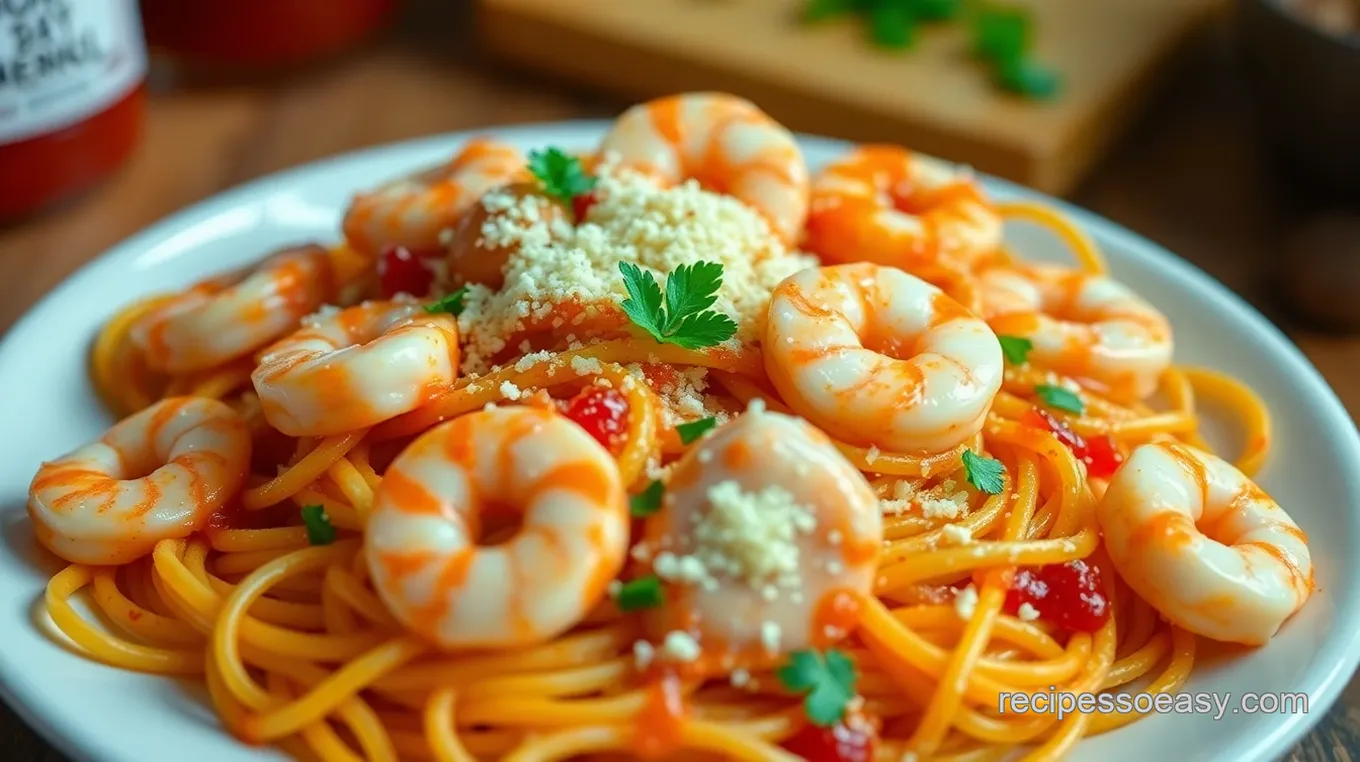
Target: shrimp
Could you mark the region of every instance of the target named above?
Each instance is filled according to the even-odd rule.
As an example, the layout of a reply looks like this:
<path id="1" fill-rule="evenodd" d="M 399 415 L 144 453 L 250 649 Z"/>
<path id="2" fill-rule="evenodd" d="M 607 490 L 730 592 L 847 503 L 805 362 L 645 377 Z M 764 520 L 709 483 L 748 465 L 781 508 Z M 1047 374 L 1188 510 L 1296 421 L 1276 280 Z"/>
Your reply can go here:
<path id="1" fill-rule="evenodd" d="M 1286 620 L 1302 606 L 1313 590 L 1313 570 L 1305 535 L 1281 507 L 1240 471 L 1216 456 L 1183 444 L 1159 443 L 1139 446 L 1115 474 L 1097 507 L 1097 516 L 1112 563 L 1129 586 L 1174 624 L 1208 638 L 1251 645 L 1265 644 Z"/>
<path id="2" fill-rule="evenodd" d="M 352 246 L 371 255 L 388 246 L 403 246 L 416 252 L 442 250 L 441 236 L 454 227 L 464 212 L 485 193 L 495 187 L 528 177 L 525 157 L 512 146 L 484 137 L 472 140 L 448 162 L 387 183 L 369 192 L 356 194 L 344 216 L 342 226 L 347 241 Z"/>
<path id="3" fill-rule="evenodd" d="M 415 409 L 452 386 L 460 359 L 457 322 L 451 314 L 431 314 L 416 303 L 368 302 L 326 316 L 311 318 L 303 328 L 264 351 L 251 377 L 265 417 L 277 430 L 290 436 L 322 436 L 363 429 Z"/>
<path id="4" fill-rule="evenodd" d="M 649 520 L 647 545 L 661 550 L 652 557 L 653 570 L 667 583 L 666 605 L 649 613 L 648 629 L 663 635 L 676 631 L 688 633 L 719 666 L 724 659 L 738 658 L 749 664 L 765 664 L 782 653 L 833 643 L 849 635 L 858 601 L 871 593 L 883 532 L 881 510 L 871 486 L 823 434 L 803 420 L 754 407 L 696 444 L 673 468 L 661 510 Z"/>
<path id="5" fill-rule="evenodd" d="M 902 453 L 936 453 L 959 445 L 979 432 L 1003 378 L 1003 362 L 999 341 L 986 324 L 937 288 L 895 268 L 863 263 L 803 270 L 785 279 L 772 293 L 763 338 L 764 365 L 773 384 L 791 408 L 828 433 L 847 442 Z"/>
<path id="6" fill-rule="evenodd" d="M 443 648 L 506 648 L 543 642 L 573 627 L 602 599 L 608 586 L 622 568 L 629 539 L 630 519 L 625 489 L 614 459 L 588 432 L 551 410 L 526 407 L 491 408 L 456 418 L 419 436 L 391 465 L 383 478 L 365 534 L 365 557 L 374 586 L 394 616 L 413 631 Z M 479 543 L 493 511 L 524 519 L 515 536 L 494 545 Z"/>
<path id="7" fill-rule="evenodd" d="M 329 253 L 319 246 L 309 245 L 281 250 L 263 261 L 252 270 L 232 274 L 200 283 L 147 313 L 134 325 L 130 335 L 150 366 L 161 372 L 180 373 L 207 369 L 247 355 L 294 329 L 301 318 L 319 308 L 333 291 L 333 274 Z"/>
<path id="8" fill-rule="evenodd" d="M 895 146 L 871 145 L 860 147 L 823 169 L 813 182 L 807 228 L 807 247 L 831 264 L 865 261 L 912 270 L 940 265 L 963 269 L 1000 247 L 1003 220 L 972 177 L 943 162 Z"/>
<path id="9" fill-rule="evenodd" d="M 793 135 L 750 102 L 734 96 L 717 93 L 690 93 L 666 97 L 634 106 L 620 116 L 598 150 L 601 157 L 617 156 L 622 165 L 648 174 L 669 185 L 691 177 L 712 192 L 730 194 L 758 211 L 787 244 L 797 242 L 807 217 L 808 173 L 803 155 Z"/>
<path id="10" fill-rule="evenodd" d="M 1028 338 L 1033 344 L 1031 358 L 1044 367 L 1097 385 L 1117 399 L 1144 399 L 1155 391 L 1161 374 L 1170 366 L 1173 352 L 1172 331 L 1167 318 L 1133 291 L 1108 277 L 1052 265 L 1032 265 L 985 270 L 979 277 L 984 316 L 997 334 Z"/>
<path id="11" fill-rule="evenodd" d="M 226 404 L 209 398 L 171 397 L 150 406 L 112 426 L 102 437 L 40 467 L 30 485 L 27 509 L 38 540 L 53 553 L 72 563 L 111 565 L 126 564 L 148 554 L 159 540 L 183 538 L 203 527 L 211 515 L 236 495 L 246 479 L 251 451 L 251 440 L 245 419 Z"/>

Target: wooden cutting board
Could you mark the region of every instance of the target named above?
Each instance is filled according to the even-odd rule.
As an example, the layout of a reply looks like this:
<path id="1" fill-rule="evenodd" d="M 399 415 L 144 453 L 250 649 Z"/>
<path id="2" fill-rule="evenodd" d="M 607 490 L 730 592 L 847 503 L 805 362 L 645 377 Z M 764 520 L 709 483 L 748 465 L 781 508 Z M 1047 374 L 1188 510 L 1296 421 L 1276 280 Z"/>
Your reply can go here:
<path id="1" fill-rule="evenodd" d="M 1030 0 L 1037 19 L 1036 56 L 1062 73 L 1065 88 L 1054 101 L 1030 102 L 1000 92 L 970 54 L 966 26 L 954 23 L 919 31 L 914 49 L 900 53 L 880 51 L 868 44 L 862 23 L 848 17 L 809 27 L 796 23 L 800 0 L 480 0 L 478 19 L 482 44 L 503 59 L 640 99 L 686 90 L 721 89 L 747 97 L 792 129 L 864 141 L 893 142 L 972 166 L 1048 192 L 1062 194 L 1072 189 L 1137 112 L 1180 45 L 1224 0 Z"/>

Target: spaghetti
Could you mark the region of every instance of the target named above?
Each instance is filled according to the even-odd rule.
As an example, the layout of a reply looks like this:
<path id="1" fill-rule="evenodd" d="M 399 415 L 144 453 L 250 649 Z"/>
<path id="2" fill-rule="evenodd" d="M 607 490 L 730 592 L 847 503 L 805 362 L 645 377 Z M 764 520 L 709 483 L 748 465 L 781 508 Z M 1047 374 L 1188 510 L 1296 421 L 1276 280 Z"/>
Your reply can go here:
<path id="1" fill-rule="evenodd" d="M 1202 403 L 1222 408 L 1245 432 L 1236 468 L 1253 475 L 1270 451 L 1270 420 L 1262 401 L 1242 383 L 1205 369 L 1126 364 L 1102 373 L 1101 321 L 1112 321 L 1126 357 L 1164 339 L 1153 312 L 1120 318 L 1121 299 L 1092 240 L 1058 213 L 1034 204 L 991 205 L 967 176 L 932 176 L 888 204 L 865 208 L 845 179 L 809 178 L 789 140 L 752 105 L 724 96 L 681 96 L 641 106 L 606 143 L 618 152 L 580 162 L 557 151 L 481 163 L 456 160 L 378 198 L 363 196 L 363 237 L 334 248 L 328 295 L 343 306 L 379 297 L 403 306 L 391 320 L 289 360 L 266 344 L 194 372 L 158 372 L 137 326 L 174 318 L 175 294 L 128 305 L 107 323 L 94 345 L 90 371 L 102 399 L 121 416 L 155 408 L 146 435 L 152 450 L 184 425 L 183 398 L 223 400 L 250 430 L 249 473 L 196 489 L 226 500 L 189 518 L 129 564 L 71 563 L 48 583 L 46 611 L 80 653 L 118 668 L 202 679 L 224 728 L 247 744 L 275 743 L 300 759 L 551 761 L 584 756 L 751 760 L 918 760 L 1061 759 L 1080 739 L 1137 721 L 1130 713 L 1004 714 L 1002 694 L 1072 691 L 1177 692 L 1194 668 L 1197 635 L 1156 591 L 1136 590 L 1102 547 L 1101 495 L 1135 487 L 1118 467 L 1141 447 L 1207 447 L 1198 434 Z M 985 357 L 1007 357 L 990 390 L 970 366 L 986 397 L 983 415 L 935 436 L 933 448 L 880 448 L 893 417 L 921 399 L 905 393 L 870 419 L 848 412 L 834 441 L 800 421 L 814 394 L 801 367 L 771 366 L 770 337 L 783 338 L 771 308 L 817 260 L 786 247 L 790 222 L 811 215 L 822 238 L 851 225 L 875 225 L 871 270 L 820 270 L 842 294 L 871 279 L 853 310 L 916 309 L 903 293 L 937 293 L 927 332 L 977 324 Z M 159 504 L 154 472 L 165 452 L 119 453 L 117 467 L 67 459 L 43 466 L 29 500 L 39 540 L 92 500 L 106 510 L 71 518 L 83 530 L 133 533 Z M 269 420 L 304 394 L 316 414 L 392 390 L 398 362 L 428 348 L 436 325 L 411 304 L 458 315 L 451 370 L 413 369 L 422 397 L 370 427 L 284 436 Z M 1027 309 L 988 290 L 983 272 L 1022 273 L 1017 255 L 985 235 L 989 224 L 952 217 L 954 199 L 966 199 L 966 212 L 1049 227 L 1077 261 L 1051 282 L 1032 281 Z M 763 640 L 747 649 L 719 615 L 697 620 L 676 612 L 693 600 L 728 601 L 745 574 L 776 613 L 796 604 L 814 612 L 810 624 L 755 622 Z M 673 570 L 661 561 L 687 495 L 731 525 L 700 528 L 746 556 L 689 555 Z M 713 256 L 723 276 L 688 314 L 646 318 L 645 282 L 620 261 L 667 273 L 665 308 L 677 311 Z M 388 227 L 391 241 L 437 239 L 498 259 L 505 281 L 492 287 L 460 276 L 458 255 L 381 247 Z M 806 445 L 797 469 L 739 449 L 764 425 Z M 315 389 L 266 398 L 260 367 L 317 367 Z M 285 343 L 294 349 L 329 331 L 357 331 L 349 309 L 322 308 Z M 566 626 L 548 629 L 535 617 L 565 600 L 587 557 L 599 565 Z M 550 463 L 569 474 L 529 495 L 458 461 L 528 479 L 532 464 Z M 1041 362 L 1040 316 L 1070 323 L 1060 371 Z M 855 351 L 908 358 L 918 341 L 878 335 Z M 558 294 L 524 290 L 560 276 L 530 269 L 570 261 L 578 270 Z M 375 352 L 374 370 L 346 378 L 334 371 L 360 351 Z M 1132 394 L 1120 375 L 1153 373 L 1157 397 Z M 817 501 L 822 468 L 848 486 L 835 501 Z M 953 257 L 939 230 L 969 230 L 967 257 Z M 809 300 L 800 342 L 835 309 Z M 1296 609 L 1312 585 L 1305 549 L 1285 560 L 1304 579 Z M 481 236 L 418 226 L 472 218 Z M 480 633 L 477 647 L 447 647 L 448 628 Z M 463 548 L 429 521 L 455 523 L 467 519 Z M 394 541 L 394 510 L 424 530 Z M 495 504 L 532 502 L 519 527 Z M 510 583 L 482 575 L 498 548 Z M 761 486 L 725 498 L 726 474 Z M 955 382 L 924 364 L 920 389 Z M 862 503 L 869 523 L 829 526 Z M 682 332 L 731 323 L 710 343 Z M 579 521 L 595 527 L 589 545 L 572 546 Z M 899 158 L 881 147 L 845 166 Z M 860 411 L 882 379 L 853 391 Z M 514 555 L 541 532 L 541 556 Z M 520 201 L 570 209 L 542 217 Z M 494 620 L 518 634 L 498 646 Z M 463 559 L 423 572 L 444 551 Z M 528 569 L 565 556 L 578 566 Z M 860 590 L 849 566 L 868 563 Z M 595 295 L 580 284 L 615 279 Z M 814 581 L 834 591 L 809 601 Z M 673 177 L 695 177 L 724 197 Z M 890 267 L 897 246 L 906 272 Z"/>

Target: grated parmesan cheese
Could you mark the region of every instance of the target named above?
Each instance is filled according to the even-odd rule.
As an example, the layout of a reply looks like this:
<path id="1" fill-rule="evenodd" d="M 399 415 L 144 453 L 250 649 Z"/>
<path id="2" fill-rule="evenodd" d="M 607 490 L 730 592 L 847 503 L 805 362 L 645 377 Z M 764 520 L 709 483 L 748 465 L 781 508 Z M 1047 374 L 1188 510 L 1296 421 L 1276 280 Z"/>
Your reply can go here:
<path id="1" fill-rule="evenodd" d="M 778 653 L 782 635 L 782 628 L 776 623 L 772 621 L 766 621 L 762 623 L 760 632 L 762 645 L 767 652 Z"/>
<path id="2" fill-rule="evenodd" d="M 634 662 L 638 669 L 645 669 L 650 665 L 654 658 L 655 654 L 655 649 L 652 644 L 644 640 L 639 640 L 634 642 L 633 647 Z"/>
<path id="3" fill-rule="evenodd" d="M 523 394 L 522 390 L 514 384 L 507 380 L 501 384 L 499 388 L 500 392 L 506 399 L 512 400 L 518 400 Z"/>
<path id="4" fill-rule="evenodd" d="M 691 662 L 697 660 L 701 653 L 700 646 L 693 636 L 684 631 L 676 630 L 666 633 L 662 648 L 663 653 L 669 658 L 681 662 Z"/>
<path id="5" fill-rule="evenodd" d="M 1029 602 L 1024 602 L 1018 608 L 1017 615 L 1020 620 L 1028 622 L 1038 619 L 1040 615 L 1038 611 Z"/>
<path id="6" fill-rule="evenodd" d="M 972 533 L 965 527 L 955 524 L 945 524 L 941 529 L 942 536 L 951 543 L 957 545 L 963 545 L 971 543 L 973 539 Z"/>
<path id="7" fill-rule="evenodd" d="M 599 359 L 592 357 L 574 356 L 571 361 L 571 367 L 578 376 L 597 375 L 603 372 L 603 366 Z"/>
<path id="8" fill-rule="evenodd" d="M 956 593 L 954 604 L 956 612 L 961 619 L 966 620 L 970 619 L 975 611 L 978 600 L 978 594 L 976 588 L 971 584 Z"/>
<path id="9" fill-rule="evenodd" d="M 785 590 L 795 589 L 801 585 L 798 536 L 810 534 L 816 526 L 816 520 L 809 509 L 796 503 L 792 495 L 779 485 L 769 485 L 757 492 L 744 492 L 735 480 L 724 480 L 708 489 L 709 509 L 694 530 L 695 554 L 712 575 L 732 576 L 758 590 L 768 583 Z"/>
<path id="10" fill-rule="evenodd" d="M 759 336 L 770 291 L 786 276 L 817 263 L 812 256 L 787 250 L 758 212 L 732 197 L 705 191 L 693 180 L 663 189 L 637 173 L 602 166 L 597 187 L 599 200 L 591 209 L 589 220 L 575 227 L 564 219 L 546 219 L 539 212 L 541 201 L 504 192 L 490 192 L 480 201 L 490 214 L 480 234 L 484 243 L 511 251 L 504 269 L 504 285 L 496 292 L 478 284 L 469 287 L 458 323 L 465 340 L 463 370 L 468 376 L 483 373 L 494 357 L 525 333 L 568 323 L 580 327 L 576 339 L 586 339 L 616 330 L 626 322 L 617 305 L 627 296 L 617 264 L 628 261 L 653 271 L 664 290 L 665 275 L 679 265 L 709 260 L 724 265 L 723 284 L 713 308 L 733 318 L 739 326 L 736 341 L 749 343 Z"/>

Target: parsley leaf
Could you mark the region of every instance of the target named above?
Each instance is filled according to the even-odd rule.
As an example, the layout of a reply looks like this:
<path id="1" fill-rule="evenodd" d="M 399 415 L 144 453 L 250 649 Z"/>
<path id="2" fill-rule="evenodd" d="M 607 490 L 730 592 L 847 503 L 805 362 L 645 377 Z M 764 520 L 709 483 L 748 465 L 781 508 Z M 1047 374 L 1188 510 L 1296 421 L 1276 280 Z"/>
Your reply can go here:
<path id="1" fill-rule="evenodd" d="M 1028 354 L 1033 348 L 1033 342 L 1028 338 L 1005 335 L 999 335 L 998 339 L 1005 359 L 1013 365 L 1023 365 L 1027 360 Z"/>
<path id="2" fill-rule="evenodd" d="M 1084 404 L 1078 395 L 1070 390 L 1059 386 L 1044 384 L 1034 386 L 1035 394 L 1049 407 L 1079 415 L 1084 412 Z"/>
<path id="3" fill-rule="evenodd" d="M 688 316 L 680 321 L 665 341 L 687 349 L 699 349 L 718 344 L 730 338 L 736 333 L 737 327 L 736 323 L 726 315 L 712 310 Z"/>
<path id="4" fill-rule="evenodd" d="M 462 314 L 464 307 L 464 299 L 469 290 L 469 286 L 465 285 L 436 302 L 425 307 L 427 313 L 449 313 L 456 317 Z"/>
<path id="5" fill-rule="evenodd" d="M 540 181 L 546 195 L 568 202 L 574 197 L 592 190 L 596 183 L 596 178 L 586 174 L 581 163 L 577 158 L 554 147 L 550 147 L 544 151 L 531 151 L 528 160 L 528 168 L 532 175 Z"/>
<path id="6" fill-rule="evenodd" d="M 337 533 L 322 505 L 308 505 L 301 508 L 301 514 L 306 530 L 309 543 L 314 546 L 329 545 L 335 541 Z"/>
<path id="7" fill-rule="evenodd" d="M 657 512 L 661 508 L 664 486 L 660 480 L 653 480 L 643 491 L 630 497 L 630 514 L 634 517 L 641 518 L 649 516 Z"/>
<path id="8" fill-rule="evenodd" d="M 979 455 L 970 450 L 965 450 L 962 456 L 962 460 L 967 482 L 982 492 L 994 495 L 1002 492 L 1005 486 L 1005 467 L 1000 461 L 986 456 Z"/>
<path id="9" fill-rule="evenodd" d="M 689 445 L 715 426 L 717 422 L 715 417 L 708 417 L 706 418 L 682 424 L 676 426 L 676 430 L 681 440 L 682 444 Z"/>
<path id="10" fill-rule="evenodd" d="M 662 293 L 660 288 L 650 271 L 645 271 L 631 263 L 621 261 L 619 265 L 629 297 L 621 303 L 621 307 L 631 320 L 650 334 L 660 343 L 665 341 L 663 334 Z"/>
<path id="11" fill-rule="evenodd" d="M 915 19 L 910 11 L 904 4 L 891 2 L 880 2 L 869 10 L 869 30 L 872 41 L 881 47 L 887 49 L 900 49 L 909 47 L 913 43 Z"/>
<path id="12" fill-rule="evenodd" d="M 737 331 L 737 324 L 724 314 L 709 309 L 716 301 L 722 282 L 722 264 L 703 262 L 679 266 L 668 276 L 663 305 L 663 293 L 652 274 L 631 263 L 621 262 L 619 266 L 629 296 L 620 306 L 634 323 L 645 330 L 659 343 L 670 343 L 688 349 L 698 349 L 718 344 L 732 337 Z"/>
<path id="13" fill-rule="evenodd" d="M 616 604 L 621 611 L 628 612 L 659 606 L 663 600 L 663 594 L 659 578 L 655 575 L 647 575 L 623 584 L 616 597 Z"/>
<path id="14" fill-rule="evenodd" d="M 809 0 L 802 11 L 802 19 L 809 23 L 820 21 L 836 16 L 852 12 L 856 9 L 854 0 Z"/>
<path id="15" fill-rule="evenodd" d="M 823 655 L 814 650 L 797 651 L 790 654 L 790 662 L 775 673 L 785 687 L 792 692 L 804 695 L 804 709 L 810 721 L 816 726 L 829 727 L 842 719 L 847 705 L 855 694 L 856 675 L 852 661 L 840 651 L 832 649 Z"/>

